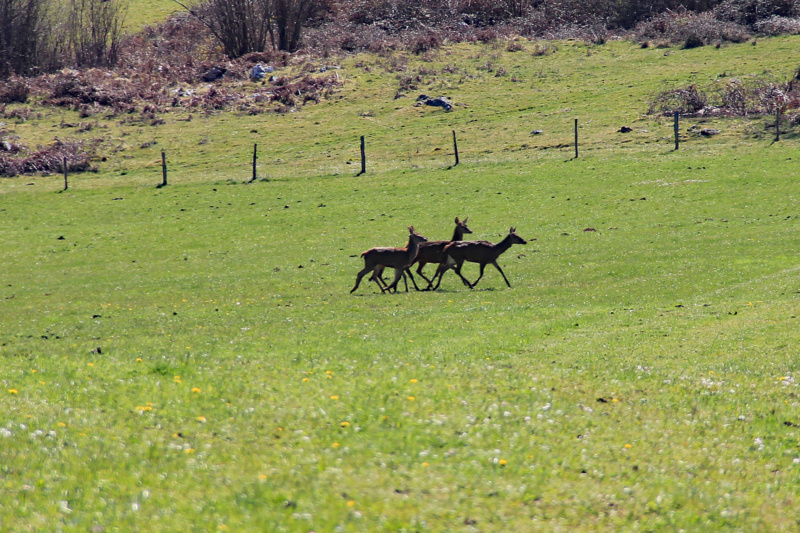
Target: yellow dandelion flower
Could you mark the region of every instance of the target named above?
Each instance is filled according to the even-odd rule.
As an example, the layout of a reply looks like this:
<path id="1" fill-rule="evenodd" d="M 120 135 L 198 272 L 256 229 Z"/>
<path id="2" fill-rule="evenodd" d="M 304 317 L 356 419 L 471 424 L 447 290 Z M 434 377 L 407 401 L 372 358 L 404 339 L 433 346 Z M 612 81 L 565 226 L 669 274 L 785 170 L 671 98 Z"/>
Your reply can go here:
<path id="1" fill-rule="evenodd" d="M 410 381 L 410 383 L 418 383 L 418 380 L 416 378 L 412 378 Z"/>
<path id="2" fill-rule="evenodd" d="M 63 428 L 67 426 L 67 424 L 63 422 L 61 422 L 57 423 L 58 428 L 59 427 L 62 427 Z"/>
<path id="3" fill-rule="evenodd" d="M 87 363 L 87 366 L 92 367 L 94 366 L 94 363 Z"/>
<path id="4" fill-rule="evenodd" d="M 502 466 L 506 466 L 508 463 L 508 461 L 504 459 L 500 459 L 498 462 L 499 465 Z"/>
<path id="5" fill-rule="evenodd" d="M 31 372 L 33 373 L 37 373 L 37 369 L 32 369 Z"/>
<path id="6" fill-rule="evenodd" d="M 304 381 L 304 383 L 309 381 L 309 378 L 308 377 L 304 377 L 302 380 L 303 383 Z"/>
<path id="7" fill-rule="evenodd" d="M 421 466 L 426 468 L 430 466 L 431 465 L 427 462 L 423 462 Z"/>
<path id="8" fill-rule="evenodd" d="M 353 507 L 354 507 L 356 502 L 354 500 L 351 500 L 347 501 L 347 506 L 352 508 Z"/>
<path id="9" fill-rule="evenodd" d="M 188 448 L 183 451 L 188 454 L 192 454 L 196 452 L 197 451 L 193 448 Z"/>
<path id="10" fill-rule="evenodd" d="M 265 474 L 259 474 L 258 477 L 258 479 L 263 481 L 267 479 L 267 475 Z"/>
<path id="11" fill-rule="evenodd" d="M 350 422 L 346 421 L 342 421 L 340 424 L 340 427 L 345 428 L 350 426 Z"/>
<path id="12" fill-rule="evenodd" d="M 620 400 L 616 398 L 612 398 L 612 403 L 618 403 Z"/>
<path id="13" fill-rule="evenodd" d="M 200 393 L 201 391 L 201 389 L 197 387 L 193 387 L 192 390 L 193 393 Z"/>
<path id="14" fill-rule="evenodd" d="M 341 445 L 337 442 L 334 442 L 332 445 L 333 448 L 337 448 Z"/>
<path id="15" fill-rule="evenodd" d="M 338 400 L 339 398 L 339 396 L 337 395 L 331 395 L 330 398 L 332 400 Z"/>
<path id="16" fill-rule="evenodd" d="M 205 417 L 203 416 L 198 416 L 197 419 L 198 422 L 205 423 L 207 421 Z"/>
<path id="17" fill-rule="evenodd" d="M 13 388 L 9 389 L 8 388 L 8 392 L 13 395 L 18 394 L 18 390 Z"/>
<path id="18" fill-rule="evenodd" d="M 408 400 L 410 401 L 414 401 L 415 399 L 415 397 L 413 396 L 408 396 Z"/>
<path id="19" fill-rule="evenodd" d="M 631 449 L 632 447 L 632 445 L 630 444 L 626 444 L 623 446 L 627 449 Z"/>
<path id="20" fill-rule="evenodd" d="M 328 375 L 332 375 L 333 373 L 332 371 L 328 370 L 327 370 L 324 372 Z"/>
<path id="21" fill-rule="evenodd" d="M 143 361 L 142 358 L 138 358 L 137 357 L 136 362 L 141 362 Z"/>

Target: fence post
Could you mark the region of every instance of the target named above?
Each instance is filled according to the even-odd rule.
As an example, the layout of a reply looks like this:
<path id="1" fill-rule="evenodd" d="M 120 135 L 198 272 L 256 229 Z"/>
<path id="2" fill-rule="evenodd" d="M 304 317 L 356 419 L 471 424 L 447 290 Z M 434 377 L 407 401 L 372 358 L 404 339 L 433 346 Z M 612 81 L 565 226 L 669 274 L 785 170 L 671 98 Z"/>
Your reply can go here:
<path id="1" fill-rule="evenodd" d="M 579 119 L 575 118 L 574 123 L 574 138 L 575 158 L 577 159 L 579 154 L 578 143 L 578 120 Z"/>
<path id="2" fill-rule="evenodd" d="M 455 130 L 452 131 L 454 148 L 455 160 L 455 164 L 452 166 L 457 166 L 459 163 L 459 156 L 457 142 L 456 134 Z"/>
<path id="3" fill-rule="evenodd" d="M 365 174 L 366 170 L 366 166 L 365 145 L 365 137 L 362 135 L 360 138 L 361 161 L 361 171 L 356 175 L 359 176 Z"/>
<path id="4" fill-rule="evenodd" d="M 255 143 L 254 146 L 253 156 L 252 173 L 252 179 L 251 177 L 250 183 L 254 182 L 256 180 L 257 176 L 257 143 Z"/>
<path id="5" fill-rule="evenodd" d="M 64 190 L 65 192 L 68 188 L 68 165 L 67 158 L 63 156 L 63 161 L 64 183 Z"/>
<path id="6" fill-rule="evenodd" d="M 162 166 L 162 183 L 158 186 L 159 188 L 167 186 L 167 168 L 166 161 L 165 152 L 162 148 L 161 154 Z"/>
<path id="7" fill-rule="evenodd" d="M 674 132 L 675 150 L 677 151 L 679 147 L 679 112 L 675 110 L 674 115 Z"/>

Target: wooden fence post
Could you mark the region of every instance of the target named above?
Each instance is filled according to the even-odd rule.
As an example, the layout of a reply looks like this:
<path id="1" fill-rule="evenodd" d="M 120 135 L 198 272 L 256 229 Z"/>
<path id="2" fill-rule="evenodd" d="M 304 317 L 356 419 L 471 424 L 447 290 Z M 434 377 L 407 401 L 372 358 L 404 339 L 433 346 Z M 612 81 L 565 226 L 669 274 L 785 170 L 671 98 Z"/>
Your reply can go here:
<path id="1" fill-rule="evenodd" d="M 159 188 L 167 186 L 167 169 L 165 152 L 162 148 L 161 154 L 162 166 L 162 183 L 158 186 Z"/>
<path id="2" fill-rule="evenodd" d="M 362 135 L 360 138 L 361 161 L 361 171 L 356 175 L 359 176 L 365 174 L 366 170 L 366 166 L 365 145 L 365 137 Z"/>
<path id="3" fill-rule="evenodd" d="M 674 132 L 675 150 L 677 151 L 679 147 L 679 112 L 675 110 L 674 115 Z"/>
<path id="4" fill-rule="evenodd" d="M 65 192 L 68 188 L 68 165 L 67 158 L 63 156 L 63 162 L 64 184 L 64 190 Z"/>
<path id="5" fill-rule="evenodd" d="M 577 159 L 579 154 L 578 141 L 578 121 L 577 117 L 574 121 L 574 138 L 575 158 Z"/>
<path id="6" fill-rule="evenodd" d="M 457 142 L 456 134 L 455 130 L 452 131 L 454 148 L 455 160 L 455 164 L 452 166 L 457 166 L 459 163 L 459 156 Z"/>
<path id="7" fill-rule="evenodd" d="M 257 143 L 255 143 L 254 146 L 253 154 L 252 173 L 252 177 L 250 181 L 250 183 L 254 182 L 257 178 Z"/>

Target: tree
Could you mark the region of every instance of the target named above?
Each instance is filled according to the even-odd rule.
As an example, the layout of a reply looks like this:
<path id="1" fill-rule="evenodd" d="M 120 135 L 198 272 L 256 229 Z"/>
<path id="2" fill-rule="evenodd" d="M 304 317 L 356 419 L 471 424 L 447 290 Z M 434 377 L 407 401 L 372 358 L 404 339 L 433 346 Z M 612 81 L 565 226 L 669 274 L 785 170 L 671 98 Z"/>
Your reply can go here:
<path id="1" fill-rule="evenodd" d="M 272 49 L 293 52 L 299 47 L 303 25 L 320 12 L 325 6 L 326 0 L 211 0 L 196 8 L 190 8 L 178 0 L 173 0 L 206 25 L 219 42 L 228 57 L 235 58 L 253 52 L 264 52 L 269 44 Z"/>
<path id="2" fill-rule="evenodd" d="M 16 73 L 24 75 L 30 73 L 40 60 L 40 54 L 44 47 L 44 23 L 47 12 L 47 5 L 45 0 L 0 0 L 0 78 L 4 78 Z"/>
<path id="3" fill-rule="evenodd" d="M 68 0 L 65 4 L 67 12 L 65 16 L 66 24 L 65 33 L 67 41 L 66 47 L 67 55 L 70 56 L 75 67 L 88 67 L 111 66 L 116 63 L 125 10 L 122 0 Z"/>

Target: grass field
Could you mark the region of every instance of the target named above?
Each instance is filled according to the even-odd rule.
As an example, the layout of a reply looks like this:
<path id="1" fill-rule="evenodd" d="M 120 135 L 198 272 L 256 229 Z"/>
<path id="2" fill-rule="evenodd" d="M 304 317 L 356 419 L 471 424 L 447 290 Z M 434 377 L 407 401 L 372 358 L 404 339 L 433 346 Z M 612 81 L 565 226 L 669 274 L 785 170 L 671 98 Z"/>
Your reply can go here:
<path id="1" fill-rule="evenodd" d="M 800 522 L 796 487 L 800 476 L 799 321 L 800 300 L 798 154 L 795 131 L 774 144 L 764 118 L 688 120 L 723 132 L 710 140 L 685 134 L 679 151 L 673 151 L 670 121 L 644 115 L 649 95 L 669 83 L 712 82 L 717 76 L 792 75 L 799 39 L 781 38 L 715 49 L 645 50 L 617 41 L 598 48 L 565 41 L 548 57 L 492 45 L 457 45 L 426 59 L 410 57 L 407 72 L 429 69 L 417 92 L 448 95 L 462 105 L 450 114 L 411 106 L 416 92 L 395 101 L 397 77 L 388 64 L 401 59 L 360 56 L 337 64 L 345 85 L 337 98 L 284 115 L 215 114 L 184 122 L 179 110 L 157 128 L 97 119 L 109 146 L 125 145 L 90 175 L 74 175 L 65 193 L 59 176 L 0 179 L 0 247 L 4 256 L 0 288 L 0 491 L 0 529 L 12 531 L 196 530 L 201 531 L 796 531 Z M 431 239 L 449 238 L 455 217 L 468 216 L 473 238 L 500 241 L 512 225 L 530 243 L 512 248 L 499 260 L 513 288 L 491 267 L 473 291 L 449 272 L 440 291 L 383 295 L 365 281 L 350 295 L 363 249 L 403 244 L 409 224 Z M 47 142 L 68 114 L 46 109 L 37 119 L 7 126 L 26 143 Z M 259 172 L 270 180 L 245 184 L 253 142 L 264 149 Z M 169 152 L 171 185 L 158 189 L 160 148 Z M 368 173 L 358 178 L 358 135 L 368 136 Z M 571 146 L 573 118 L 579 117 L 582 150 L 574 160 Z M 452 169 L 451 129 L 458 133 L 462 163 Z M 477 277 L 476 265 L 465 266 L 467 278 Z"/>

